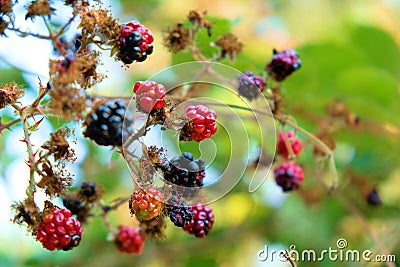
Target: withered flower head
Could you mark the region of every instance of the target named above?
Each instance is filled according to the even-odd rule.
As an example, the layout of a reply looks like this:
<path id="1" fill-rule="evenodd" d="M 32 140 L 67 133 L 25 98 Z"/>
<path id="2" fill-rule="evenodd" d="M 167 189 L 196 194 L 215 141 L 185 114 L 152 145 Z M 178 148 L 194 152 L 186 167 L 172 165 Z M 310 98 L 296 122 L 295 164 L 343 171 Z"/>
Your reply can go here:
<path id="1" fill-rule="evenodd" d="M 191 10 L 188 15 L 187 17 L 190 22 L 194 25 L 196 25 L 199 27 L 203 27 L 207 29 L 208 31 L 208 35 L 211 36 L 211 30 L 213 23 L 209 21 L 205 18 L 207 11 L 201 12 L 195 10 Z"/>
<path id="2" fill-rule="evenodd" d="M 24 91 L 14 82 L 12 82 L 8 84 L 2 84 L 0 87 L 0 109 L 1 109 L 7 106 L 7 105 L 15 103 L 18 99 L 24 95 Z"/>
<path id="3" fill-rule="evenodd" d="M 108 40 L 103 40 L 105 43 L 110 41 L 115 43 L 119 41 L 119 36 L 121 29 L 121 27 L 117 21 L 113 17 L 109 10 L 92 8 L 88 7 L 80 6 L 78 11 L 81 17 L 81 21 L 78 27 L 82 29 L 82 33 L 83 39 L 89 39 L 95 36 L 98 36 L 102 38 L 104 37 Z"/>
<path id="4" fill-rule="evenodd" d="M 64 86 L 63 84 L 59 84 L 52 82 L 54 89 L 50 91 L 50 101 L 49 106 L 52 111 L 57 115 L 67 120 L 71 120 L 80 119 L 84 118 L 84 113 L 87 107 L 87 102 L 85 94 L 80 90 L 74 87 L 70 86 Z"/>
<path id="5" fill-rule="evenodd" d="M 236 36 L 231 33 L 228 33 L 218 38 L 216 44 L 217 46 L 221 47 L 221 52 L 220 59 L 223 59 L 228 54 L 231 60 L 233 60 L 234 56 L 242 51 L 243 45 Z"/>
<path id="6" fill-rule="evenodd" d="M 140 221 L 140 232 L 150 238 L 159 240 L 165 238 L 165 230 L 167 225 L 166 222 L 165 218 L 161 215 L 159 215 L 150 220 L 144 220 Z"/>
<path id="7" fill-rule="evenodd" d="M 41 15 L 53 15 L 55 10 L 55 9 L 50 6 L 51 3 L 47 0 L 36 0 L 31 2 L 27 9 L 28 11 L 25 17 L 25 19 L 31 18 L 33 20 L 36 16 Z"/>
<path id="8" fill-rule="evenodd" d="M 11 12 L 13 5 L 12 1 L 10 0 L 0 0 L 0 15 L 1 13 L 4 14 L 9 14 Z"/>
<path id="9" fill-rule="evenodd" d="M 92 203 L 97 201 L 101 199 L 102 195 L 105 193 L 105 189 L 100 185 L 93 182 L 85 181 L 81 184 L 81 185 L 77 194 L 78 198 L 85 202 L 86 203 Z"/>
<path id="10" fill-rule="evenodd" d="M 48 150 L 48 154 L 53 156 L 55 160 L 63 160 L 71 162 L 75 160 L 76 159 L 75 155 L 75 151 L 71 148 L 69 143 L 67 139 L 70 136 L 71 132 L 69 128 L 65 128 L 63 129 L 59 129 L 55 132 L 50 134 L 51 137 L 52 138 L 41 147 L 47 150 Z"/>
<path id="11" fill-rule="evenodd" d="M 37 186 L 40 188 L 44 189 L 46 194 L 50 197 L 59 196 L 64 194 L 68 190 L 71 185 L 73 180 L 72 176 L 65 168 L 65 164 L 59 163 L 54 166 L 49 160 L 45 160 L 40 167 L 40 172 L 42 177 Z"/>
<path id="12" fill-rule="evenodd" d="M 183 50 L 184 50 L 192 43 L 193 39 L 193 38 L 190 33 L 189 29 L 185 28 L 182 23 L 178 23 L 171 26 L 169 27 L 164 30 L 163 31 L 163 43 L 166 48 L 168 48 L 169 51 L 173 52 L 177 52 Z"/>
<path id="13" fill-rule="evenodd" d="M 41 214 L 38 209 L 38 208 L 35 203 L 32 195 L 31 195 L 22 202 L 14 203 L 11 207 L 11 208 L 15 213 L 15 215 L 13 219 L 13 222 L 20 225 L 25 224 L 28 228 L 28 230 L 32 232 L 33 236 L 37 231 L 38 227 L 41 221 Z"/>

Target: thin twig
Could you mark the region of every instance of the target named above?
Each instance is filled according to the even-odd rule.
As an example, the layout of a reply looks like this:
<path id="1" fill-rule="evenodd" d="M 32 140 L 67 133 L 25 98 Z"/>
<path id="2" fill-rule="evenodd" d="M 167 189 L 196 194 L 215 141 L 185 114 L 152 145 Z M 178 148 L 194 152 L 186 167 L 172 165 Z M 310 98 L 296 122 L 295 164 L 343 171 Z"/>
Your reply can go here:
<path id="1" fill-rule="evenodd" d="M 36 37 L 36 38 L 50 40 L 51 38 L 51 37 L 47 35 L 43 35 L 34 33 L 28 32 L 23 31 L 17 28 L 11 27 L 10 29 L 10 27 L 6 29 L 19 33 L 20 36 L 23 37 L 29 36 Z"/>

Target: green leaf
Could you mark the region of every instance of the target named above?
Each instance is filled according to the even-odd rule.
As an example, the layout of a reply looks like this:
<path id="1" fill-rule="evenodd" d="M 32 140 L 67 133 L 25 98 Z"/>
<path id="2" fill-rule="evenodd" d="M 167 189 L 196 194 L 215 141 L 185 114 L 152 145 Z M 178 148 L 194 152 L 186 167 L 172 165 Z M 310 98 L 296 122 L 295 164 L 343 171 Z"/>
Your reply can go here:
<path id="1" fill-rule="evenodd" d="M 399 77 L 400 73 L 400 49 L 393 37 L 389 34 L 377 28 L 369 26 L 358 26 L 352 30 L 350 38 L 351 44 L 364 54 L 365 58 L 371 63 L 390 72 L 398 77 Z"/>

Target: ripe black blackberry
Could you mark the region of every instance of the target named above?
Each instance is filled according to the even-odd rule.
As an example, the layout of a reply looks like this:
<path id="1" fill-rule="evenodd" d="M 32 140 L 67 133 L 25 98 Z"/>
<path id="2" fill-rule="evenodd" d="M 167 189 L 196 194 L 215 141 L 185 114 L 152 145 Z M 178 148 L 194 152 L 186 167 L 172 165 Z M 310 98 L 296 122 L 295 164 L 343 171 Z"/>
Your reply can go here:
<path id="1" fill-rule="evenodd" d="M 260 96 L 260 94 L 265 88 L 266 84 L 265 79 L 259 76 L 254 75 L 251 71 L 247 71 L 242 74 L 238 79 L 239 80 L 239 84 L 238 91 L 239 95 L 243 96 L 250 100 L 250 101 Z"/>
<path id="2" fill-rule="evenodd" d="M 273 52 L 273 57 L 269 63 L 266 68 L 268 75 L 272 77 L 277 81 L 282 81 L 292 74 L 293 72 L 301 67 L 301 60 L 297 51 L 290 49 L 284 50 L 280 52 L 274 49 Z"/>
<path id="3" fill-rule="evenodd" d="M 168 162 L 164 166 L 163 170 L 164 174 L 164 179 L 172 183 L 180 186 L 189 187 L 196 187 L 203 186 L 203 180 L 205 176 L 205 165 L 204 161 L 199 159 L 195 160 L 190 152 L 185 152 L 181 155 L 173 158 Z"/>
<path id="4" fill-rule="evenodd" d="M 64 207 L 70 210 L 72 214 L 76 215 L 80 213 L 85 207 L 84 203 L 74 194 L 68 194 L 62 199 Z"/>
<path id="5" fill-rule="evenodd" d="M 193 215 L 193 211 L 192 211 L 190 206 L 185 202 L 180 200 L 178 196 L 177 195 L 173 195 L 168 201 L 167 206 L 167 213 L 170 219 L 174 224 L 174 225 L 178 227 L 182 227 L 186 225 L 191 222 Z"/>
<path id="6" fill-rule="evenodd" d="M 376 189 L 374 189 L 368 193 L 366 197 L 367 203 L 372 206 L 377 206 L 382 204 L 382 202 L 378 192 Z"/>
<path id="7" fill-rule="evenodd" d="M 96 106 L 92 113 L 88 114 L 84 122 L 86 129 L 83 135 L 93 140 L 99 145 L 110 146 L 121 146 L 123 137 L 127 137 L 132 130 L 131 125 L 133 121 L 132 115 L 128 112 L 126 112 L 126 106 L 120 99 L 115 101 L 107 101 Z M 125 128 L 124 125 L 124 119 L 125 121 Z"/>

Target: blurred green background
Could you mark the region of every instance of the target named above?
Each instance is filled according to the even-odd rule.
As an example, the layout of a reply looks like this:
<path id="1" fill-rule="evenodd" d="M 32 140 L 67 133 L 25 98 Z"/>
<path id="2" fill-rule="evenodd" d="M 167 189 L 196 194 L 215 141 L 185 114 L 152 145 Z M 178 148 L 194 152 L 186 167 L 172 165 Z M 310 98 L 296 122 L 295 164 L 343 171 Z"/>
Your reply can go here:
<path id="1" fill-rule="evenodd" d="M 146 242 L 142 256 L 120 255 L 107 239 L 109 235 L 100 218 L 95 218 L 86 226 L 80 246 L 69 252 L 48 252 L 16 226 L 9 222 L 11 216 L 8 206 L 11 201 L 22 200 L 23 194 L 13 194 L 14 189 L 25 185 L 25 173 L 15 173 L 16 159 L 21 160 L 21 153 L 9 153 L 18 142 L 16 136 L 20 129 L 5 133 L 0 138 L 1 159 L 0 163 L 1 179 L 1 226 L 6 231 L 0 231 L 0 266 L 223 266 L 291 266 L 277 261 L 272 263 L 260 262 L 256 253 L 266 245 L 273 249 L 285 249 L 294 244 L 298 250 L 313 249 L 320 251 L 329 247 L 336 248 L 336 239 L 343 238 L 347 239 L 349 249 L 380 251 L 369 235 L 371 230 L 391 254 L 396 255 L 398 266 L 400 257 L 400 109 L 400 0 L 365 0 L 343 1 L 330 0 L 280 1 L 203 0 L 193 1 L 126 0 L 109 4 L 118 6 L 115 16 L 127 21 L 136 17 L 155 34 L 155 52 L 145 63 L 136 65 L 120 74 L 121 66 L 113 66 L 121 79 L 112 79 L 95 90 L 110 95 L 130 95 L 133 82 L 140 79 L 146 79 L 155 73 L 173 64 L 192 60 L 191 54 L 183 52 L 172 55 L 162 46 L 161 30 L 173 23 L 184 20 L 190 9 L 207 10 L 209 16 L 220 18 L 215 27 L 223 32 L 231 30 L 245 45 L 243 51 L 233 63 L 227 60 L 221 61 L 242 71 L 261 72 L 272 55 L 272 49 L 296 48 L 302 59 L 302 68 L 284 82 L 285 109 L 296 118 L 299 125 L 311 132 L 317 129 L 326 116 L 325 105 L 333 100 L 340 99 L 361 119 L 361 130 L 342 129 L 335 135 L 337 139 L 336 160 L 340 180 L 338 193 L 329 196 L 319 182 L 317 166 L 312 156 L 312 144 L 306 141 L 306 148 L 297 160 L 304 169 L 306 178 L 299 192 L 283 195 L 270 179 L 256 193 L 248 194 L 246 183 L 241 183 L 228 195 L 211 205 L 215 212 L 216 222 L 210 235 L 200 241 L 169 224 L 166 240 Z M 107 189 L 106 201 L 131 194 L 133 186 L 125 162 L 120 158 L 111 162 L 113 151 L 95 146 L 79 137 L 79 148 L 84 158 L 76 168 L 77 180 L 88 179 L 97 181 Z M 14 81 L 30 85 L 29 78 L 3 58 L 0 67 L 0 82 Z M 362 188 L 353 180 L 354 175 L 379 191 L 384 205 L 377 207 L 368 206 Z M 323 262 L 300 262 L 297 266 L 387 266 L 381 263 L 333 262 L 327 259 Z M 134 219 L 130 217 L 128 207 L 124 206 L 109 216 L 112 224 L 135 225 Z M 355 206 L 364 215 L 369 228 L 365 227 L 358 214 L 350 210 Z M 53 118 L 48 125 L 47 130 L 57 127 L 61 122 Z M 1 114 L 2 122 L 12 115 L 7 111 Z"/>

